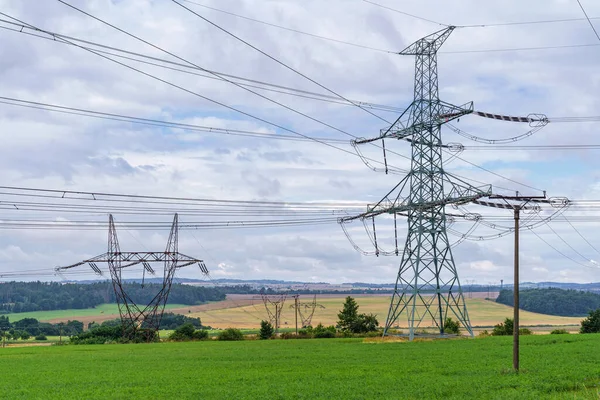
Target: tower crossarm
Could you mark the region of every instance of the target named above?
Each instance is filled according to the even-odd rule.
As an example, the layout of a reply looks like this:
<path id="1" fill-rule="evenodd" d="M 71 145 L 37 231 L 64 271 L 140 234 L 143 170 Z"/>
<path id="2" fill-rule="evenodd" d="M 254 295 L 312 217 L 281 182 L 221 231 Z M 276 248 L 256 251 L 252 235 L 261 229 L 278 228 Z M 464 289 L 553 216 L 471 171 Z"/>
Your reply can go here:
<path id="1" fill-rule="evenodd" d="M 484 193 L 478 193 L 474 194 L 466 194 L 458 197 L 450 196 L 437 201 L 417 203 L 409 203 L 391 206 L 380 204 L 372 208 L 368 207 L 367 212 L 355 216 L 345 217 L 340 219 L 341 222 L 347 222 L 358 219 L 372 218 L 373 217 L 384 214 L 397 214 L 406 213 L 412 211 L 422 211 L 434 208 L 451 204 L 462 204 L 476 201 L 481 198 L 487 195 Z"/>
<path id="2" fill-rule="evenodd" d="M 121 269 L 137 265 L 141 263 L 161 262 L 177 260 L 177 264 L 176 267 L 179 268 L 197 263 L 204 264 L 203 260 L 194 258 L 180 253 L 164 252 L 121 252 L 113 254 L 118 257 L 119 257 L 122 263 L 119 268 Z M 111 261 L 110 255 L 107 253 L 70 265 L 62 267 L 55 267 L 56 272 L 69 269 L 86 264 L 93 263 L 107 263 Z"/>
<path id="3" fill-rule="evenodd" d="M 439 100 L 431 101 L 425 99 L 413 102 L 403 115 L 408 115 L 408 121 L 402 122 L 401 120 L 402 116 L 392 125 L 386 128 L 380 130 L 380 134 L 378 137 L 366 139 L 361 138 L 353 141 L 354 144 L 364 144 L 388 138 L 395 139 L 405 139 L 435 126 L 439 126 L 474 112 L 473 102 L 469 102 L 463 105 L 458 106 Z M 416 123 L 410 123 L 417 118 L 416 112 L 424 107 L 430 107 L 437 110 L 436 118 L 428 121 L 423 121 Z"/>

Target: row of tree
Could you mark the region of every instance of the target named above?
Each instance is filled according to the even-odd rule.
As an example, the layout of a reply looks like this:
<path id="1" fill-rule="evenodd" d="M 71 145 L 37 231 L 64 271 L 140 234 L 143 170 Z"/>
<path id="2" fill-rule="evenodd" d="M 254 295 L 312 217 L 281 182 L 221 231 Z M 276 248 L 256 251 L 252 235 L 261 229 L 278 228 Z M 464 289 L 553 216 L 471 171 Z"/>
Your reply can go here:
<path id="1" fill-rule="evenodd" d="M 58 323 L 54 324 L 45 322 L 41 322 L 34 318 L 25 318 L 15 322 L 11 323 L 7 316 L 0 315 L 0 332 L 6 333 L 7 332 L 14 337 L 19 336 L 37 336 L 41 335 L 56 336 L 62 335 L 67 336 L 75 335 L 83 332 L 84 328 L 83 322 L 75 320 L 71 321 Z M 15 331 L 19 333 L 19 335 L 15 335 Z"/>
<path id="2" fill-rule="evenodd" d="M 545 288 L 543 289 L 526 289 L 519 292 L 520 297 L 519 301 L 520 309 L 527 311 L 550 315 L 567 316 L 585 316 L 591 311 L 600 308 L 600 295 L 595 293 L 575 290 L 568 290 L 553 288 Z M 510 306 L 514 305 L 513 290 L 502 290 L 496 300 L 496 302 Z"/>
<path id="3" fill-rule="evenodd" d="M 111 282 L 106 281 L 86 284 L 47 282 L 12 282 L 0 283 L 0 313 L 13 313 L 37 311 L 92 308 L 103 303 L 114 303 L 116 300 Z M 190 305 L 195 305 L 207 302 L 224 300 L 226 292 L 217 288 L 207 288 L 173 283 L 169 297 L 171 303 Z M 140 303 L 148 303 L 160 289 L 161 285 L 154 283 L 142 285 L 138 283 L 125 283 L 125 289 L 133 301 Z"/>

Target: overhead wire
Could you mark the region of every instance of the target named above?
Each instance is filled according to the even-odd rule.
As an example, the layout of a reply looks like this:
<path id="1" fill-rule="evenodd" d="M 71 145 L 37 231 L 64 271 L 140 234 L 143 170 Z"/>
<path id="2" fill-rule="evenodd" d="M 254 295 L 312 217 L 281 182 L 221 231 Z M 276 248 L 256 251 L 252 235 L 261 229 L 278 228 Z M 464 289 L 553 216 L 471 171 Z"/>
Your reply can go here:
<path id="1" fill-rule="evenodd" d="M 354 155 L 356 154 L 328 143 L 313 139 L 307 136 L 261 118 L 224 104 L 172 83 L 136 68 L 113 59 L 94 50 L 88 49 L 70 41 L 71 44 L 93 53 L 111 61 L 175 87 L 227 108 L 263 122 L 306 138 Z M 123 33 L 185 62 L 200 68 L 202 68 L 174 54 L 117 27 L 76 7 L 69 4 L 62 0 L 57 0 L 61 3 L 66 5 Z M 245 43 L 268 57 L 300 74 L 302 76 L 318 85 L 348 101 L 347 99 L 297 71 L 252 45 L 215 24 L 174 0 L 171 0 L 174 2 L 215 26 Z M 352 137 L 357 138 L 357 137 L 322 121 L 316 119 L 274 100 L 253 91 L 227 79 L 217 75 L 222 80 L 229 82 L 261 97 L 280 105 L 285 108 L 298 113 L 312 120 L 323 124 L 333 129 Z M 453 154 L 453 156 L 471 165 L 497 176 L 522 186 L 532 188 L 530 185 L 519 183 L 512 179 L 503 176 L 478 165 L 465 160 Z M 26 24 L 19 20 L 1 12 L 0 14 L 28 26 L 32 29 L 51 35 L 53 34 L 45 31 L 30 24 Z M 382 118 L 355 104 L 356 106 L 373 115 L 383 120 Z M 381 161 L 366 158 L 369 160 L 384 165 Z M 396 152 L 389 151 L 405 158 L 409 158 Z M 409 171 L 398 169 L 399 172 L 405 173 Z M 69 42 L 66 38 L 60 38 L 64 41 Z"/>
<path id="2" fill-rule="evenodd" d="M 586 19 L 594 33 L 597 39 L 600 41 L 600 36 L 587 13 L 580 0 L 577 0 L 579 6 L 584 14 Z"/>
<path id="3" fill-rule="evenodd" d="M 256 120 L 300 136 L 313 141 L 352 155 L 359 157 L 356 153 L 336 146 L 329 143 L 323 142 L 291 129 L 241 110 L 237 108 L 213 99 L 179 85 L 166 80 L 127 64 L 111 58 L 105 55 L 81 46 L 75 43 L 71 42 L 71 44 L 82 49 L 134 71 L 158 81 L 166 84 L 203 99 Z M 30 24 L 26 24 L 31 28 L 44 33 L 51 34 Z M 0 14 L 23 23 L 23 22 L 0 11 Z M 371 159 L 369 160 L 383 165 L 385 163 Z M 311 117 L 307 116 L 307 118 L 319 121 Z M 342 131 L 337 128 L 332 127 L 332 129 Z M 68 40 L 60 37 L 60 40 Z M 249 89 L 243 88 L 246 90 L 253 91 Z M 261 97 L 267 97 L 257 94 Z M 322 122 L 326 125 L 330 125 L 329 124 Z M 277 103 L 275 100 L 270 100 Z M 290 107 L 284 106 L 285 107 L 291 109 Z M 302 113 L 296 110 L 297 113 Z"/>
<path id="4" fill-rule="evenodd" d="M 12 28 L 0 26 L 1 29 L 23 34 L 30 36 L 55 42 L 61 44 L 72 45 L 70 42 L 56 41 L 53 37 L 57 37 L 101 48 L 92 48 L 81 46 L 86 49 L 96 51 L 107 55 L 175 71 L 214 80 L 222 81 L 223 80 L 213 75 L 208 75 L 167 66 L 162 64 L 172 65 L 192 70 L 203 71 L 204 69 L 187 64 L 177 62 L 111 46 L 71 36 L 49 31 L 44 31 L 49 35 L 54 36 L 50 37 L 26 31 L 32 29 L 25 25 L 2 19 L 0 19 L 0 23 L 10 24 L 16 26 L 16 28 Z M 209 70 L 214 74 L 241 81 L 237 84 L 257 89 L 293 96 L 348 106 L 353 106 L 353 104 L 344 101 L 340 101 L 338 97 L 330 95 L 263 81 L 239 76 L 218 71 Z M 355 100 L 351 102 L 357 103 L 364 107 L 387 112 L 403 112 L 404 110 L 397 107 Z M 157 62 L 145 61 L 144 59 L 151 60 Z M 108 49 L 113 51 L 100 50 L 102 49 Z M 130 57 L 134 56 L 139 58 Z"/>
<path id="5" fill-rule="evenodd" d="M 324 85 L 293 67 L 275 57 L 244 39 L 203 16 L 176 0 L 170 0 L 174 3 L 221 31 L 256 51 L 280 65 L 298 75 L 318 86 L 328 92 L 352 104 L 358 108 L 378 119 L 388 124 L 392 123 L 360 105 L 351 101 L 344 96 Z M 64 0 L 57 0 L 65 4 Z"/>
<path id="6" fill-rule="evenodd" d="M 304 35 L 337 43 L 375 51 L 392 54 L 396 54 L 398 51 L 392 51 L 359 44 L 337 39 L 327 37 L 299 30 L 268 22 L 245 16 L 232 12 L 213 7 L 190 0 L 180 0 L 188 3 L 214 11 L 232 16 L 257 23 Z"/>

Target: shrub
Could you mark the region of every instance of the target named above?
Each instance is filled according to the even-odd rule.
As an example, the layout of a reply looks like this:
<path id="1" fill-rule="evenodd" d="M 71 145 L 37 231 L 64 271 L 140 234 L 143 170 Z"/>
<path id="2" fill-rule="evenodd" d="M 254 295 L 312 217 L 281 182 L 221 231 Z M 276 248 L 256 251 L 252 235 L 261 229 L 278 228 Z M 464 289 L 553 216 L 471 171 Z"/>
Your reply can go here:
<path id="1" fill-rule="evenodd" d="M 482 331 L 478 334 L 478 337 L 486 337 L 490 336 L 490 333 L 486 330 Z"/>
<path id="2" fill-rule="evenodd" d="M 550 334 L 569 334 L 569 332 L 565 329 L 555 329 L 550 332 Z"/>
<path id="3" fill-rule="evenodd" d="M 193 325 L 191 323 L 187 323 L 187 324 L 182 325 L 176 329 L 175 330 L 169 337 L 170 340 L 177 341 L 182 341 L 191 340 L 194 334 L 195 329 Z"/>
<path id="4" fill-rule="evenodd" d="M 512 335 L 513 333 L 513 320 L 509 318 L 506 318 L 504 322 L 496 325 L 495 326 L 491 334 L 491 335 L 496 336 Z"/>
<path id="5" fill-rule="evenodd" d="M 40 334 L 36 336 L 35 335 L 35 340 L 39 341 L 43 341 L 47 340 L 47 338 L 44 334 Z"/>
<path id="6" fill-rule="evenodd" d="M 460 325 L 458 321 L 454 321 L 451 317 L 447 317 L 444 323 L 444 331 L 445 333 L 454 334 L 460 334 Z"/>
<path id="7" fill-rule="evenodd" d="M 193 334 L 192 339 L 197 340 L 204 340 L 208 339 L 209 335 L 207 330 L 203 329 L 199 330 L 195 330 Z"/>
<path id="8" fill-rule="evenodd" d="M 234 341 L 243 340 L 244 338 L 243 334 L 239 329 L 233 328 L 227 328 L 219 333 L 217 337 L 218 340 L 225 341 Z"/>
<path id="9" fill-rule="evenodd" d="M 336 335 L 336 329 L 333 325 L 326 327 L 325 327 L 320 323 L 314 328 L 313 333 L 314 338 L 334 338 Z"/>
<path id="10" fill-rule="evenodd" d="M 520 328 L 519 331 L 519 335 L 533 335 L 533 331 L 527 328 Z"/>
<path id="11" fill-rule="evenodd" d="M 581 323 L 580 333 L 600 333 L 600 308 L 589 312 L 589 316 L 585 319 Z"/>
<path id="12" fill-rule="evenodd" d="M 262 340 L 266 340 L 272 338 L 274 333 L 274 329 L 271 323 L 265 320 L 261 321 L 261 325 L 259 334 L 259 338 Z"/>
<path id="13" fill-rule="evenodd" d="M 205 330 L 195 330 L 195 327 L 191 323 L 187 323 L 177 328 L 169 337 L 169 340 L 178 341 L 201 340 L 208 338 L 208 332 Z"/>

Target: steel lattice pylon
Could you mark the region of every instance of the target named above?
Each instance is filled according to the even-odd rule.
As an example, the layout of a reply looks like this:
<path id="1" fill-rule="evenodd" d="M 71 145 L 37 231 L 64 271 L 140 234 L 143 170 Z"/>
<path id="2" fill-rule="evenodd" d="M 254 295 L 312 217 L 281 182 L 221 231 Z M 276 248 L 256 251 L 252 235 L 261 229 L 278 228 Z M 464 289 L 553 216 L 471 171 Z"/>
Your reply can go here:
<path id="1" fill-rule="evenodd" d="M 441 142 L 441 125 L 474 111 L 472 102 L 459 107 L 439 100 L 438 87 L 437 52 L 455 28 L 449 27 L 417 41 L 398 54 L 416 56 L 415 69 L 414 99 L 411 105 L 396 121 L 392 126 L 381 131 L 381 135 L 373 139 L 357 140 L 356 144 L 386 139 L 403 139 L 410 142 L 412 147 L 411 170 L 383 199 L 373 206 L 368 207 L 367 212 L 357 216 L 342 218 L 340 222 L 345 223 L 357 219 L 372 219 L 385 214 L 408 216 L 408 233 L 384 330 L 384 336 L 404 311 L 407 315 L 410 340 L 414 338 L 415 330 L 430 319 L 443 336 L 445 318 L 450 317 L 457 318 L 471 336 L 472 330 L 446 230 L 445 205 L 466 203 L 491 194 L 491 186 L 477 188 L 445 171 L 443 167 L 442 150 L 449 147 Z"/>
<path id="2" fill-rule="evenodd" d="M 203 274 L 208 275 L 208 269 L 202 260 L 184 255 L 178 252 L 178 215 L 175 214 L 165 252 L 122 252 L 119 244 L 113 217 L 109 217 L 108 252 L 87 260 L 82 261 L 68 266 L 55 268 L 58 273 L 87 263 L 99 275 L 103 274 L 96 263 L 107 263 L 118 307 L 125 339 L 151 341 L 155 340 L 167 302 L 176 270 L 197 263 Z M 138 304 L 130 297 L 125 288 L 122 276 L 123 269 L 142 264 L 144 277 L 146 272 L 154 275 L 155 271 L 149 264 L 159 262 L 164 264 L 163 280 L 158 292 L 146 304 Z"/>

